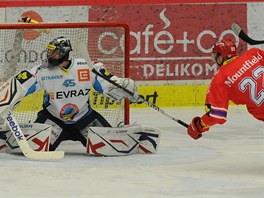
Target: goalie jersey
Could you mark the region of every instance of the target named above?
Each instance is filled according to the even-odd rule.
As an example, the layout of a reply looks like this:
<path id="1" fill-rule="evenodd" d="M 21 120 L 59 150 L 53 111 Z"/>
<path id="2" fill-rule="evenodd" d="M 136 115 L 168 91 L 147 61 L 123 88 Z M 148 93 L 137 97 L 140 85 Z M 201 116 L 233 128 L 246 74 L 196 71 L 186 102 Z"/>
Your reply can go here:
<path id="1" fill-rule="evenodd" d="M 207 93 L 206 100 L 207 113 L 201 118 L 205 125 L 210 126 L 217 124 L 222 124 L 226 121 L 229 102 L 230 101 L 238 105 L 246 105 L 249 112 L 257 119 L 264 121 L 264 92 L 263 88 L 264 84 L 264 58 L 264 51 L 256 48 L 252 48 L 239 57 L 237 57 L 229 63 L 224 64 L 219 70 L 217 74 L 213 78 Z"/>
<path id="2" fill-rule="evenodd" d="M 58 66 L 56 67 L 51 67 L 44 64 L 37 66 L 33 67 L 30 71 L 35 77 L 37 82 L 36 84 L 35 91 L 40 90 L 44 90 L 44 102 L 43 107 L 47 109 L 52 115 L 61 120 L 67 124 L 72 124 L 84 117 L 88 115 L 93 111 L 90 105 L 90 101 L 89 94 L 90 90 L 94 87 L 96 91 L 105 95 L 106 95 L 109 89 L 110 85 L 108 82 L 101 78 L 96 76 L 91 70 L 84 59 L 71 59 L 71 63 L 68 69 L 65 69 Z M 105 75 L 107 72 L 109 79 L 112 75 L 108 73 L 102 63 L 94 63 L 93 67 L 98 71 Z"/>

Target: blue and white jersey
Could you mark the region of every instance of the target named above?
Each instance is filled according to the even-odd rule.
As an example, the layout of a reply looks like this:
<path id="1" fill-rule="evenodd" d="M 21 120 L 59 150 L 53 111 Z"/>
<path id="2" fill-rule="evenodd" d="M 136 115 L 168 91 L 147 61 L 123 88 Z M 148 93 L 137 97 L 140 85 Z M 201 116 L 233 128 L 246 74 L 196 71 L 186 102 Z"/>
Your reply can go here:
<path id="1" fill-rule="evenodd" d="M 35 77 L 37 82 L 35 90 L 45 90 L 44 99 L 44 106 L 52 115 L 66 123 L 69 124 L 75 123 L 83 117 L 89 114 L 92 110 L 89 99 L 89 94 L 90 90 L 94 87 L 98 92 L 105 94 L 109 88 L 110 84 L 102 78 L 96 76 L 91 70 L 87 63 L 84 59 L 72 59 L 71 64 L 68 69 L 64 69 L 59 67 L 48 67 L 44 64 L 39 66 L 33 67 L 30 71 Z M 98 71 L 102 73 L 106 70 L 102 63 L 95 63 L 92 67 Z"/>

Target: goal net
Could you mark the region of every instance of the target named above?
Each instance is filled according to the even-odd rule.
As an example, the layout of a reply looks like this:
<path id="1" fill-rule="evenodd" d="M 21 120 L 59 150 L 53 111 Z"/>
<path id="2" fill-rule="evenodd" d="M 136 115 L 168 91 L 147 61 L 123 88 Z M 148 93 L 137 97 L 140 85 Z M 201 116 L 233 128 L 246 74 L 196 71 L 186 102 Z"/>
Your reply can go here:
<path id="1" fill-rule="evenodd" d="M 126 24 L 110 22 L 88 22 L 86 23 L 58 23 L 26 24 L 22 23 L 16 24 L 0 24 L 0 78 L 1 84 L 20 71 L 26 69 L 30 70 L 33 66 L 40 65 L 42 61 L 46 59 L 47 54 L 46 49 L 46 45 L 52 40 L 57 37 L 62 36 L 68 37 L 71 42 L 73 50 L 70 54 L 71 57 L 81 58 L 85 58 L 84 54 L 88 52 L 92 61 L 103 62 L 109 72 L 120 77 L 128 77 L 129 69 L 129 29 Z M 90 99 L 92 107 L 104 116 L 112 126 L 116 126 L 122 122 L 128 125 L 129 119 L 129 102 L 125 100 L 115 101 L 112 99 L 100 94 L 93 89 L 90 93 Z M 32 94 L 24 98 L 21 102 L 15 109 L 13 113 L 19 123 L 34 122 L 38 111 L 42 110 L 43 94 L 43 90 Z"/>

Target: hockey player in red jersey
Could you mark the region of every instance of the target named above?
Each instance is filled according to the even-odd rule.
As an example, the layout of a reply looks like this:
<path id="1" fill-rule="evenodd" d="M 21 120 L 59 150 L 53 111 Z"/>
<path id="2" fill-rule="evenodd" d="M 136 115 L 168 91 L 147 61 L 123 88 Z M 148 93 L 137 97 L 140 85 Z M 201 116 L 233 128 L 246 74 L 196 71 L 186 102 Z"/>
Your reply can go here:
<path id="1" fill-rule="evenodd" d="M 206 113 L 201 117 L 194 117 L 187 130 L 189 135 L 194 139 L 199 139 L 202 135 L 202 133 L 208 131 L 210 127 L 216 124 L 224 124 L 226 121 L 229 103 L 231 101 L 238 105 L 246 105 L 248 112 L 254 116 L 258 120 L 264 121 L 264 90 L 263 85 L 264 65 L 264 51 L 256 48 L 253 48 L 238 57 L 236 45 L 230 40 L 221 40 L 214 45 L 212 54 L 215 62 L 221 67 L 213 78 L 207 92 L 205 104 L 206 106 Z"/>

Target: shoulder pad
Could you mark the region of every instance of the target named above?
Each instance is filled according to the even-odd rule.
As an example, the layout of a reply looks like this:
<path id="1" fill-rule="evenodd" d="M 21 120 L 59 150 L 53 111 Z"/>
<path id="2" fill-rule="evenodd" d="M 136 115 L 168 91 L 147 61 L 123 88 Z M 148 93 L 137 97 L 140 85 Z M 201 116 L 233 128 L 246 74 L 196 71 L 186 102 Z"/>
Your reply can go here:
<path id="1" fill-rule="evenodd" d="M 28 80 L 28 79 L 32 78 L 32 74 L 28 71 L 26 70 L 24 70 L 22 71 L 14 77 L 22 84 Z"/>

